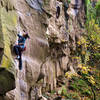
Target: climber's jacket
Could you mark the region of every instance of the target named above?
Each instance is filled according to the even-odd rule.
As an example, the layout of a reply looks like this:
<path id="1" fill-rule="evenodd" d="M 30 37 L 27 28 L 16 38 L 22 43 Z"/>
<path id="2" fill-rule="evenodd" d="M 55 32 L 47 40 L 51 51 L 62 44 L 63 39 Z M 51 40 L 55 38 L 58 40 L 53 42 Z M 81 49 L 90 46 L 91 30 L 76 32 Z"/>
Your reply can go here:
<path id="1" fill-rule="evenodd" d="M 26 47 L 25 46 L 25 42 L 27 38 L 30 38 L 28 34 L 26 33 L 25 35 L 24 33 L 22 37 L 20 34 L 17 34 L 18 38 L 18 45 L 22 51 L 24 51 Z"/>
<path id="2" fill-rule="evenodd" d="M 16 35 L 19 37 L 18 40 L 18 44 L 22 50 L 23 49 L 25 48 L 25 41 L 26 41 L 25 37 L 24 37 L 19 34 Z"/>

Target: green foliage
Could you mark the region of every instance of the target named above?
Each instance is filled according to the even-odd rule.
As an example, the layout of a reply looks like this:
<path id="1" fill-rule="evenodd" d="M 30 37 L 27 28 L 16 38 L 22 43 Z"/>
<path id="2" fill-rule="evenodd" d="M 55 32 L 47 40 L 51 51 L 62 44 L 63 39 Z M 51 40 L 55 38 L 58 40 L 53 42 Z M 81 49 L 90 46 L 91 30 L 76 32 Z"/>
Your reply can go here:
<path id="1" fill-rule="evenodd" d="M 56 91 L 54 90 L 52 90 L 51 93 L 52 94 L 56 93 Z"/>
<path id="2" fill-rule="evenodd" d="M 100 96 L 99 94 L 100 90 L 100 70 L 98 69 L 97 69 L 100 65 L 100 2 L 97 3 L 95 7 L 92 7 L 92 5 L 90 1 L 91 0 L 86 0 L 87 9 L 87 13 L 86 17 L 87 15 L 86 26 L 86 34 L 83 35 L 85 36 L 81 36 L 80 40 L 76 42 L 77 47 L 76 45 L 76 50 L 73 54 L 74 58 L 74 60 L 76 56 L 76 60 L 80 63 L 81 66 L 78 69 L 78 75 L 80 76 L 71 76 L 69 84 L 69 89 L 76 92 L 80 94 L 80 96 L 84 96 L 88 98 L 88 99 L 85 100 L 91 99 L 91 100 L 95 98 L 96 100 L 100 100 L 98 99 Z"/>
<path id="3" fill-rule="evenodd" d="M 93 8 L 91 4 L 88 4 L 87 11 L 87 22 L 89 22 L 92 18 L 95 19 L 96 19 L 96 8 Z"/>
<path id="4" fill-rule="evenodd" d="M 99 17 L 100 17 L 100 0 L 98 3 L 97 1 L 96 8 L 96 16 Z"/>
<path id="5" fill-rule="evenodd" d="M 72 100 L 80 100 L 79 97 L 78 93 L 73 93 L 75 92 L 72 93 L 68 92 L 66 87 L 64 86 L 62 86 L 61 90 L 58 91 L 58 95 L 59 93 L 63 98 L 64 96 L 65 100 L 71 99 Z"/>
<path id="6" fill-rule="evenodd" d="M 62 95 L 66 95 L 67 93 L 66 87 L 63 86 L 62 89 Z"/>
<path id="7" fill-rule="evenodd" d="M 99 81 L 100 83 L 100 72 L 99 70 L 97 74 L 97 70 L 99 69 L 95 68 L 93 70 L 93 67 L 97 66 L 96 67 L 100 65 L 100 29 L 99 25 L 100 21 L 100 16 L 96 13 L 100 11 L 100 3 L 98 3 L 97 2 L 96 7 L 93 8 L 91 4 L 90 3 L 88 4 L 87 13 L 88 11 L 87 16 L 87 21 L 86 25 L 87 35 L 86 33 L 84 37 L 81 38 L 85 38 L 81 40 L 77 42 L 78 47 L 77 49 L 79 52 L 79 56 L 81 57 L 81 61 L 83 58 L 83 61 L 82 63 L 86 64 L 85 65 L 85 67 L 84 66 L 80 67 L 83 69 L 81 69 L 79 75 L 82 77 L 79 79 L 74 81 L 74 84 L 71 84 L 75 90 L 80 92 L 82 94 L 80 95 L 90 96 L 90 98 L 99 98 L 98 93 L 100 86 Z M 81 82 L 85 83 L 86 88 L 85 89 L 83 83 L 81 87 L 80 82 L 81 78 L 82 80 Z M 90 66 L 88 69 L 86 66 Z M 77 87 L 79 87 L 80 85 L 81 89 Z M 84 56 L 84 60 L 83 57 L 83 55 Z M 94 73 L 91 72 L 94 71 Z M 95 93 L 96 91 L 96 95 Z M 76 83 L 78 84 L 75 84 Z"/>
<path id="8" fill-rule="evenodd" d="M 80 100 L 79 95 L 76 93 L 67 93 L 66 96 L 67 99 L 64 100 Z"/>
<path id="9" fill-rule="evenodd" d="M 88 5 L 90 4 L 90 0 L 85 0 L 87 6 Z"/>
<path id="10" fill-rule="evenodd" d="M 69 88 L 74 90 L 75 91 L 80 93 L 80 95 L 89 96 L 91 96 L 92 92 L 91 92 L 90 88 L 85 80 L 81 78 L 76 77 L 72 77 L 71 81 L 70 82 L 70 87 Z"/>
<path id="11" fill-rule="evenodd" d="M 88 24 L 90 20 L 91 21 L 93 18 L 97 24 L 100 25 L 100 1 L 98 2 L 97 2 L 95 7 L 92 7 L 92 5 L 89 1 L 87 4 L 87 22 Z M 88 1 L 89 0 L 87 0 L 87 1 Z"/>
<path id="12" fill-rule="evenodd" d="M 86 17 L 87 15 L 86 25 L 86 29 L 87 31 L 84 37 L 81 37 L 80 41 L 77 42 L 76 55 L 77 56 L 81 58 L 81 63 L 91 65 L 89 66 L 93 66 L 97 65 L 97 62 L 99 65 L 100 61 L 99 59 L 100 57 L 100 26 L 99 28 L 100 24 L 100 16 L 96 13 L 100 11 L 100 2 L 97 3 L 95 7 L 92 7 L 92 5 L 90 1 L 91 0 L 87 0 L 86 2 L 87 8 L 87 13 Z"/>
<path id="13" fill-rule="evenodd" d="M 68 3 L 72 2 L 70 1 L 72 0 L 68 0 Z"/>
<path id="14" fill-rule="evenodd" d="M 89 59 L 91 59 L 87 62 L 92 66 L 95 66 L 95 63 L 96 65 L 100 57 L 99 54 L 100 56 L 100 26 L 99 28 L 100 24 L 100 15 L 99 17 L 98 13 L 100 10 L 100 2 L 99 2 L 95 5 L 97 6 L 93 8 L 92 5 L 88 5 L 91 6 L 86 10 L 88 10 L 87 19 L 86 27 L 87 33 L 86 38 L 87 44 L 86 42 L 87 47 L 88 48 L 86 48 L 89 53 L 90 51 L 90 56 Z"/>
<path id="15" fill-rule="evenodd" d="M 58 91 L 58 94 L 62 95 L 66 95 L 67 94 L 67 90 L 65 86 L 62 86 L 61 90 Z"/>

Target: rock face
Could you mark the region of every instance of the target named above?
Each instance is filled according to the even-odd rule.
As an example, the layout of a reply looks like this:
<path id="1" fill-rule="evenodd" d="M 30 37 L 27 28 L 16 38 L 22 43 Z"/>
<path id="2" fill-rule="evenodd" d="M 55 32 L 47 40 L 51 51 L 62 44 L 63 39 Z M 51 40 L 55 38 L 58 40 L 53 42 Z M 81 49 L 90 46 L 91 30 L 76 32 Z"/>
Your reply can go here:
<path id="1" fill-rule="evenodd" d="M 15 74 L 14 69 L 14 67 L 13 60 L 11 52 L 11 44 L 13 44 L 15 40 L 13 39 L 16 38 L 15 35 L 16 34 L 15 31 L 16 31 L 15 27 L 17 24 L 17 16 L 14 10 L 13 6 L 10 1 L 2 0 L 0 2 L 0 95 L 3 95 L 8 91 L 15 88 L 15 83 L 14 72 Z"/>
<path id="2" fill-rule="evenodd" d="M 4 67 L 5 69 L 10 70 L 11 78 L 8 74 L 7 76 L 9 81 L 10 80 L 9 78 L 13 79 L 10 85 L 9 89 L 3 91 L 5 92 L 4 93 L 14 88 L 14 77 L 12 73 L 14 71 L 10 69 L 14 66 L 12 63 L 13 61 L 10 47 L 15 43 L 16 39 L 16 33 L 17 35 L 16 28 L 18 32 L 23 33 L 23 29 L 27 31 L 30 36 L 30 39 L 26 41 L 27 49 L 23 54 L 22 58 L 23 62 L 23 69 L 17 73 L 16 80 L 16 88 L 12 93 L 8 93 L 8 97 L 10 94 L 10 96 L 14 94 L 13 99 L 18 100 L 35 100 L 36 98 L 36 94 L 41 95 L 41 92 L 49 90 L 53 90 L 56 86 L 57 82 L 57 77 L 63 75 L 65 71 L 70 70 L 71 72 L 75 72 L 75 68 L 77 67 L 77 62 L 73 61 L 71 58 L 71 53 L 76 50 L 76 44 L 75 44 L 80 37 L 80 35 L 84 26 L 84 20 L 83 22 L 84 16 L 84 4 L 82 4 L 82 0 L 71 0 L 71 2 L 68 9 L 65 5 L 64 2 L 67 6 L 67 1 L 65 2 L 55 0 L 12 0 L 13 5 L 9 5 L 11 4 L 9 0 L 3 0 L 1 1 L 0 14 L 1 14 L 0 21 L 0 59 L 1 63 L 0 67 Z M 56 17 L 56 6 L 60 6 L 60 15 L 58 19 Z M 15 67 L 17 71 L 18 69 L 18 62 L 16 60 Z M 2 81 L 0 77 L 0 85 L 1 86 Z M 1 91 L 2 86 L 0 89 L 0 94 L 3 90 Z M 5 70 L 4 74 L 10 72 L 5 72 L 7 71 Z M 5 76 L 4 75 L 0 73 L 1 76 Z M 80 21 L 82 23 L 79 23 L 79 19 Z M 16 16 L 16 12 L 17 14 L 17 18 Z M 4 89 L 5 86 L 2 88 Z"/>

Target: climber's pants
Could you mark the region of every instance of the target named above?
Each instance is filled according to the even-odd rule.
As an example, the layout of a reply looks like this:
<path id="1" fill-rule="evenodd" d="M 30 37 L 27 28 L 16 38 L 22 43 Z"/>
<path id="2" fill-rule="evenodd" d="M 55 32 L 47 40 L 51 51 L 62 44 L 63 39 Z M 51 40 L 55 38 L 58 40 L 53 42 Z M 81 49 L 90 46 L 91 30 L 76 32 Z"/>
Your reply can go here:
<path id="1" fill-rule="evenodd" d="M 14 49 L 16 55 L 20 55 L 21 52 L 20 47 L 19 45 L 16 45 L 15 44 Z"/>
<path id="2" fill-rule="evenodd" d="M 15 45 L 14 47 L 14 50 L 17 56 L 18 55 L 21 57 L 17 60 L 19 60 L 19 70 L 23 69 L 22 68 L 22 59 L 21 55 L 22 57 L 21 50 L 21 49 L 19 45 Z"/>
<path id="3" fill-rule="evenodd" d="M 21 52 L 20 54 L 19 57 L 20 55 L 19 62 L 19 70 L 23 69 L 22 68 L 22 61 Z"/>

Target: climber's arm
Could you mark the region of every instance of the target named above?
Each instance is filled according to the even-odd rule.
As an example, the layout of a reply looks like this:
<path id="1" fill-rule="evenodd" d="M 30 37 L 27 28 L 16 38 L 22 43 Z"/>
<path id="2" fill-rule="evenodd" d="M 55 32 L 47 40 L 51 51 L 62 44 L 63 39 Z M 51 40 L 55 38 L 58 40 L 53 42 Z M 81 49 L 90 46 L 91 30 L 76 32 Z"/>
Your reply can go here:
<path id="1" fill-rule="evenodd" d="M 17 35 L 19 38 L 22 37 L 20 34 L 17 34 Z"/>

